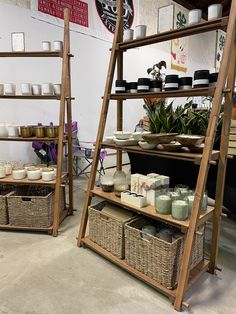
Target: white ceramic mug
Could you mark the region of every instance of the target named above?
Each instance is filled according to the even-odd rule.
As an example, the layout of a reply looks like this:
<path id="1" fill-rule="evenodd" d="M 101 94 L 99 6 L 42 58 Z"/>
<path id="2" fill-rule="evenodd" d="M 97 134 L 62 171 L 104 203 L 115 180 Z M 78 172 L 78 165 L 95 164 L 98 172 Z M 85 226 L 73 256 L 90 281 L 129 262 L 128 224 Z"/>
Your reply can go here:
<path id="1" fill-rule="evenodd" d="M 208 21 L 215 19 L 220 18 L 222 17 L 223 5 L 219 3 L 220 4 L 213 4 L 209 6 L 208 7 Z"/>
<path id="2" fill-rule="evenodd" d="M 7 126 L 8 130 L 8 136 L 11 137 L 19 137 L 19 126 L 12 124 L 10 124 Z"/>
<path id="3" fill-rule="evenodd" d="M 136 39 L 146 37 L 146 33 L 147 27 L 146 25 L 137 25 L 135 28 L 135 37 Z"/>
<path id="4" fill-rule="evenodd" d="M 42 41 L 42 45 L 43 51 L 51 51 L 51 42 L 47 41 Z"/>
<path id="5" fill-rule="evenodd" d="M 200 23 L 201 21 L 202 14 L 202 10 L 198 9 L 192 9 L 194 10 L 190 10 L 189 13 L 189 25 L 194 24 Z"/>
<path id="6" fill-rule="evenodd" d="M 125 29 L 123 35 L 123 40 L 124 42 L 127 41 L 133 40 L 134 30 L 132 29 Z"/>
<path id="7" fill-rule="evenodd" d="M 22 95 L 32 95 L 32 91 L 31 84 L 29 83 L 22 83 L 21 86 L 21 91 Z"/>
<path id="8" fill-rule="evenodd" d="M 63 49 L 63 45 L 62 41 L 53 41 L 53 50 L 56 51 L 62 51 Z"/>
<path id="9" fill-rule="evenodd" d="M 32 94 L 35 95 L 41 95 L 41 85 L 39 84 L 33 84 L 32 87 Z"/>
<path id="10" fill-rule="evenodd" d="M 60 94 L 61 96 L 61 84 L 53 84 L 54 94 L 59 96 Z"/>
<path id="11" fill-rule="evenodd" d="M 15 84 L 9 83 L 5 83 L 4 86 L 4 95 L 15 95 L 16 88 Z"/>
<path id="12" fill-rule="evenodd" d="M 0 95 L 3 95 L 4 93 L 4 84 L 0 84 Z"/>
<path id="13" fill-rule="evenodd" d="M 0 123 L 0 137 L 8 137 L 8 131 L 7 124 L 5 123 Z"/>
<path id="14" fill-rule="evenodd" d="M 42 95 L 53 95 L 53 84 L 51 83 L 43 83 L 42 86 Z"/>

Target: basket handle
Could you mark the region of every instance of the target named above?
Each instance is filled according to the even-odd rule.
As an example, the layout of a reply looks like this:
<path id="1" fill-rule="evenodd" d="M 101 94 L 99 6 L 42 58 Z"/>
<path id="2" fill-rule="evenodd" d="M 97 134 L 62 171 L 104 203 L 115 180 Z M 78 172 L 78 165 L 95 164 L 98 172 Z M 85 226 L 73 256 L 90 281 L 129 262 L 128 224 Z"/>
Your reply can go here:
<path id="1" fill-rule="evenodd" d="M 194 232 L 198 235 L 203 236 L 204 234 L 204 233 L 200 231 L 198 231 Z"/>
<path id="2" fill-rule="evenodd" d="M 22 201 L 31 201 L 31 198 L 26 197 L 22 197 Z"/>
<path id="3" fill-rule="evenodd" d="M 109 222 L 109 217 L 101 213 L 100 214 L 101 220 L 103 220 L 105 222 Z"/>

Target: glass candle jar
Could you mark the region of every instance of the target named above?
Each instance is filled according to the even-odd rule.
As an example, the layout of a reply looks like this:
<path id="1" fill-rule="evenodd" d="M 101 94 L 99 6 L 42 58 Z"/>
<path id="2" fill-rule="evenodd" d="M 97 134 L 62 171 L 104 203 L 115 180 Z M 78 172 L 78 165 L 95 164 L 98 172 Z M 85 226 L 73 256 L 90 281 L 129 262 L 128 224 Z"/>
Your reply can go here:
<path id="1" fill-rule="evenodd" d="M 120 197 L 122 192 L 128 189 L 128 184 L 125 172 L 123 171 L 116 171 L 113 178 L 114 180 L 114 191 L 116 196 Z"/>
<path id="2" fill-rule="evenodd" d="M 189 191 L 189 187 L 187 185 L 179 184 L 175 186 L 175 191 L 178 191 L 182 197 L 183 198 L 188 195 Z"/>
<path id="3" fill-rule="evenodd" d="M 160 193 L 156 198 L 155 203 L 155 207 L 157 212 L 161 214 L 168 215 L 166 214 L 171 214 L 171 205 L 172 201 L 171 196 L 167 193 Z"/>
<path id="4" fill-rule="evenodd" d="M 187 219 L 188 217 L 188 202 L 185 200 L 176 200 L 172 202 L 172 208 L 171 212 L 172 216 L 174 219 L 182 221 Z"/>
<path id="5" fill-rule="evenodd" d="M 105 175 L 101 177 L 101 181 L 100 185 L 103 191 L 106 192 L 112 192 L 114 187 L 114 181 L 113 177 L 108 175 Z"/>
<path id="6" fill-rule="evenodd" d="M 4 166 L 0 166 L 0 178 L 4 178 L 6 175 L 6 171 Z"/>

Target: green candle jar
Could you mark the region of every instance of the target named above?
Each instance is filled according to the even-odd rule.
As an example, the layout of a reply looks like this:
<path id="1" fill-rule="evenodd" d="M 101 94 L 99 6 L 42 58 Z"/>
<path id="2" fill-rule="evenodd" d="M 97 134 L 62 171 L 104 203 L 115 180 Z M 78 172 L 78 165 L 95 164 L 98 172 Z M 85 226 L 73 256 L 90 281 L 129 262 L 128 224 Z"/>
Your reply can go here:
<path id="1" fill-rule="evenodd" d="M 178 191 L 180 193 L 181 197 L 182 198 L 186 197 L 189 193 L 189 187 L 187 185 L 179 184 L 175 186 L 175 191 Z"/>
<path id="2" fill-rule="evenodd" d="M 181 198 L 181 195 L 179 191 L 172 188 L 170 188 L 169 191 L 170 197 L 171 195 L 172 203 L 175 199 L 176 200 Z"/>
<path id="3" fill-rule="evenodd" d="M 156 197 L 155 204 L 156 211 L 161 214 L 168 215 L 166 214 L 171 214 L 171 206 L 172 200 L 169 194 L 161 194 Z"/>
<path id="4" fill-rule="evenodd" d="M 207 209 L 208 201 L 208 194 L 206 190 L 203 195 L 203 197 L 201 207 L 201 213 L 205 213 Z"/>
<path id="5" fill-rule="evenodd" d="M 182 221 L 187 219 L 188 217 L 188 202 L 185 200 L 176 200 L 172 202 L 172 208 L 171 212 L 172 216 L 174 219 Z"/>

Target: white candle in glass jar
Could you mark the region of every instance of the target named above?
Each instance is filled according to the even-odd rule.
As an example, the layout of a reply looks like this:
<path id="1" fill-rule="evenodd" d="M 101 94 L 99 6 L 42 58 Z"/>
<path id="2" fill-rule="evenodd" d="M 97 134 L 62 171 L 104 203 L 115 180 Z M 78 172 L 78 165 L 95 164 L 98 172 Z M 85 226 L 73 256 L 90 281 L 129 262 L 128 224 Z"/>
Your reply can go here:
<path id="1" fill-rule="evenodd" d="M 32 95 L 32 91 L 31 84 L 29 83 L 22 83 L 21 86 L 21 91 L 22 95 Z"/>
<path id="2" fill-rule="evenodd" d="M 60 94 L 61 96 L 61 84 L 53 84 L 54 94 L 59 96 Z"/>
<path id="3" fill-rule="evenodd" d="M 4 166 L 0 166 L 0 178 L 4 178 L 6 175 L 5 167 Z"/>
<path id="4" fill-rule="evenodd" d="M 41 85 L 39 84 L 33 84 L 32 87 L 32 94 L 35 95 L 41 95 Z"/>
<path id="5" fill-rule="evenodd" d="M 13 179 L 18 180 L 24 179 L 26 175 L 25 169 L 23 168 L 14 168 L 12 172 L 13 178 Z"/>
<path id="6" fill-rule="evenodd" d="M 16 88 L 15 84 L 9 83 L 5 83 L 4 86 L 4 95 L 15 95 Z"/>
<path id="7" fill-rule="evenodd" d="M 54 169 L 52 168 L 46 168 L 42 169 L 42 180 L 45 181 L 49 181 L 54 180 Z"/>
<path id="8" fill-rule="evenodd" d="M 63 49 L 63 45 L 62 41 L 54 41 L 53 43 L 53 47 L 54 51 L 62 51 Z"/>
<path id="9" fill-rule="evenodd" d="M 11 175 L 12 173 L 12 167 L 11 163 L 6 163 L 4 166 L 5 170 L 5 174 L 7 175 Z"/>
<path id="10" fill-rule="evenodd" d="M 41 172 L 39 168 L 33 167 L 29 167 L 31 168 L 28 168 L 27 172 L 27 176 L 29 180 L 39 180 L 41 177 Z"/>
<path id="11" fill-rule="evenodd" d="M 53 95 L 53 84 L 51 83 L 43 83 L 42 86 L 42 94 L 45 95 Z"/>
<path id="12" fill-rule="evenodd" d="M 43 51 L 51 51 L 51 42 L 47 41 L 42 41 L 42 45 Z"/>
<path id="13" fill-rule="evenodd" d="M 8 130 L 8 136 L 11 137 L 18 137 L 19 135 L 19 126 L 12 124 L 10 124 L 7 126 Z"/>
<path id="14" fill-rule="evenodd" d="M 3 95 L 4 93 L 4 84 L 0 84 L 0 95 Z"/>

